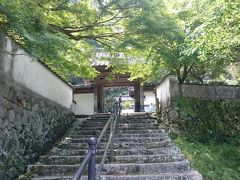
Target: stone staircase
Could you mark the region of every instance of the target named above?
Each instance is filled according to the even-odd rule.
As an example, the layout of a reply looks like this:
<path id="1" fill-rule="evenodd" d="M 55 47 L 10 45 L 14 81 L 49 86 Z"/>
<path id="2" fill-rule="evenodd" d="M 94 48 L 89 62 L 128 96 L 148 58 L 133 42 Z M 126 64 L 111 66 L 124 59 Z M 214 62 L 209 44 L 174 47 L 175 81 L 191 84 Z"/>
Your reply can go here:
<path id="1" fill-rule="evenodd" d="M 156 123 L 156 120 L 146 115 L 134 115 L 123 117 L 119 123 L 119 133 L 114 138 L 114 162 L 111 163 L 107 160 L 102 169 L 101 178 L 103 180 L 202 180 L 202 176 L 198 172 L 191 169 L 190 162 L 184 158 L 180 150 L 169 138 L 162 128 L 161 130 Z M 88 119 L 82 123 L 76 122 L 76 123 L 66 136 L 72 138 L 71 144 L 64 141 L 58 142 L 48 154 L 40 157 L 39 162 L 33 165 L 28 166 L 28 175 L 31 175 L 33 180 L 62 180 L 71 179 L 71 178 L 78 168 L 83 159 L 88 147 L 86 142 L 90 137 L 94 136 L 98 137 L 109 117 L 109 115 L 104 114 L 102 115 L 94 116 L 90 119 Z M 107 131 L 97 152 L 97 162 L 98 164 L 101 160 L 108 137 Z M 85 175 L 82 179 L 88 179 Z"/>

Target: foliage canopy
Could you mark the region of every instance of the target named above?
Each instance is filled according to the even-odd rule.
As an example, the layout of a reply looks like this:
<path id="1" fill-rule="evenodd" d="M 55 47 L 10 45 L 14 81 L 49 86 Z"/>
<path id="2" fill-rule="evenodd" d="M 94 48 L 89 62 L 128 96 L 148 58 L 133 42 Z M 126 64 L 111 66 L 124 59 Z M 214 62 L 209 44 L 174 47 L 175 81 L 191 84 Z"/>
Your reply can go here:
<path id="1" fill-rule="evenodd" d="M 140 78 L 147 81 L 156 81 L 166 74 L 173 74 L 177 75 L 180 83 L 187 81 L 192 81 L 204 83 L 204 79 L 207 77 L 215 78 L 224 73 L 226 66 L 239 61 L 240 35 L 240 2 L 236 0 L 204 0 L 200 1 L 172 0 L 167 1 L 163 0 L 108 0 L 104 1 L 98 0 L 50 0 L 42 0 L 41 2 L 36 0 L 0 0 L 0 30 L 10 36 L 28 52 L 35 58 L 42 61 L 47 64 L 55 71 L 62 76 L 67 79 L 71 76 L 92 77 L 96 76 L 96 71 L 91 65 L 96 53 L 97 49 L 102 48 L 111 54 L 110 58 L 111 64 L 115 69 L 115 72 L 131 72 L 131 79 Z M 118 56 L 122 52 L 125 56 Z"/>

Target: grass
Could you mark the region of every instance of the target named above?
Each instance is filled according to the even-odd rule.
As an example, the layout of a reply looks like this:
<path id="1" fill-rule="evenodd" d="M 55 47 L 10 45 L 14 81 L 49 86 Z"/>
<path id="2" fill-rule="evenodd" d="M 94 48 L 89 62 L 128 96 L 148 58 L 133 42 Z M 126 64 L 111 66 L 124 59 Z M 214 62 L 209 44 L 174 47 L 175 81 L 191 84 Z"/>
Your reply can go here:
<path id="1" fill-rule="evenodd" d="M 225 143 L 209 142 L 211 143 L 191 142 L 186 136 L 182 135 L 174 138 L 175 143 L 181 148 L 184 155 L 192 162 L 193 168 L 199 171 L 203 176 L 203 180 L 240 180 L 240 148 L 239 144 L 233 142 Z"/>

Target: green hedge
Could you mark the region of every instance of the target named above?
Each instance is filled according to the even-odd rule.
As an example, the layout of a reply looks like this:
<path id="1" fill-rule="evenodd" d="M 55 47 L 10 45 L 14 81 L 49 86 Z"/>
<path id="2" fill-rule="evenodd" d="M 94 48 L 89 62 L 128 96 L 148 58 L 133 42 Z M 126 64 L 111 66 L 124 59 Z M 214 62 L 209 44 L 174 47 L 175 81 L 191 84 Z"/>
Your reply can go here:
<path id="1" fill-rule="evenodd" d="M 236 180 L 240 179 L 240 146 L 231 141 L 230 139 L 228 143 L 219 143 L 212 141 L 208 143 L 203 143 L 196 141 L 191 141 L 183 135 L 179 136 L 174 138 L 173 139 L 177 145 L 177 146 L 181 148 L 184 155 L 190 160 L 192 164 L 194 169 L 198 170 L 203 176 L 203 180 Z"/>
<path id="2" fill-rule="evenodd" d="M 178 98 L 174 100 L 175 105 L 177 106 L 179 117 L 184 122 L 181 127 L 181 131 L 186 134 L 189 138 L 201 141 L 202 142 L 207 142 L 210 140 L 214 140 L 222 142 L 226 142 L 230 139 L 235 139 L 240 142 L 240 101 L 230 100 L 217 100 L 194 98 Z"/>

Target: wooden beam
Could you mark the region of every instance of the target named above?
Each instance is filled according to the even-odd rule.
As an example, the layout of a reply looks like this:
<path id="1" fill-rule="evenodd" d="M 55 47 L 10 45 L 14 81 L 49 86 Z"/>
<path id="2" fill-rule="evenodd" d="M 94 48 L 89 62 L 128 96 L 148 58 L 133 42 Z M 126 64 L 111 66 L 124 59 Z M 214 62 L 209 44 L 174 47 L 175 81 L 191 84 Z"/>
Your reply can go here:
<path id="1" fill-rule="evenodd" d="M 156 85 L 144 85 L 143 88 L 144 91 L 155 91 Z"/>
<path id="2" fill-rule="evenodd" d="M 88 88 L 77 88 L 73 90 L 73 93 L 76 94 L 81 94 L 94 93 L 94 88 L 92 87 Z"/>
<path id="3" fill-rule="evenodd" d="M 113 87 L 126 86 L 134 86 L 134 83 L 115 83 L 113 84 L 104 84 L 104 87 Z"/>
<path id="4" fill-rule="evenodd" d="M 124 83 L 128 84 L 128 83 L 132 84 L 135 82 L 132 82 L 127 79 L 115 79 L 111 81 L 110 81 L 106 79 L 99 79 L 94 82 L 97 84 L 113 84 L 120 83 Z"/>

